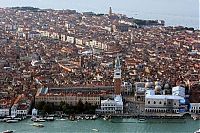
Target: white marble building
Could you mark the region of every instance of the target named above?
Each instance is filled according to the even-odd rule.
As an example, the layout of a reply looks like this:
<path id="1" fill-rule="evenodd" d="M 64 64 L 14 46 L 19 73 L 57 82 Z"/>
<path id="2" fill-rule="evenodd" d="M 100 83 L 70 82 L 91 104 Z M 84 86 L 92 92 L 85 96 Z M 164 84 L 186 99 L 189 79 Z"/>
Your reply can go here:
<path id="1" fill-rule="evenodd" d="M 10 109 L 8 108 L 3 108 L 1 109 L 0 110 L 0 117 L 10 116 L 9 115 Z"/>
<path id="2" fill-rule="evenodd" d="M 190 112 L 193 114 L 200 114 L 200 103 L 190 103 Z"/>
<path id="3" fill-rule="evenodd" d="M 101 103 L 101 109 L 97 110 L 97 112 L 105 114 L 116 114 L 123 113 L 123 103 L 121 95 L 119 95 L 115 97 L 114 100 L 109 99 L 105 100 L 102 100 Z"/>

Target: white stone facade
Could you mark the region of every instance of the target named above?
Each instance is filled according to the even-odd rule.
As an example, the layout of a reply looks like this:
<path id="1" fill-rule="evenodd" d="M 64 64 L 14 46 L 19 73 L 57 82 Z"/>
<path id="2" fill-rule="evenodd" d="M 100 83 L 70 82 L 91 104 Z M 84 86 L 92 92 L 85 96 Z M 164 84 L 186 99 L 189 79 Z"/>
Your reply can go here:
<path id="1" fill-rule="evenodd" d="M 190 112 L 196 114 L 200 114 L 200 103 L 190 103 Z"/>
<path id="2" fill-rule="evenodd" d="M 98 109 L 97 112 L 105 114 L 118 114 L 123 113 L 123 104 L 121 95 L 117 95 L 114 99 L 115 100 L 106 99 L 108 100 L 102 100 L 101 103 L 101 109 Z"/>
<path id="3" fill-rule="evenodd" d="M 184 101 L 184 98 L 179 96 L 165 95 L 146 95 L 145 98 L 145 111 L 147 112 L 164 113 L 170 112 L 171 113 L 179 113 L 179 111 L 181 104 L 180 102 L 181 100 Z"/>
<path id="4" fill-rule="evenodd" d="M 0 109 L 0 117 L 10 116 L 9 115 L 10 109 L 8 108 L 2 108 L 4 109 Z"/>

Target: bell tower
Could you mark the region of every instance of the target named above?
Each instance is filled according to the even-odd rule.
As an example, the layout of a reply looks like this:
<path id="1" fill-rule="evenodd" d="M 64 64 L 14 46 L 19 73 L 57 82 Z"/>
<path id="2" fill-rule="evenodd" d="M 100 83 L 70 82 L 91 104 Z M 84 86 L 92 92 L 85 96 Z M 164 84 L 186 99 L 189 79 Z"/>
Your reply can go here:
<path id="1" fill-rule="evenodd" d="M 109 16 L 113 15 L 112 14 L 112 8 L 110 6 L 109 11 Z"/>
<path id="2" fill-rule="evenodd" d="M 119 56 L 117 56 L 117 58 L 115 60 L 114 77 L 114 87 L 115 95 L 121 95 L 121 66 Z"/>

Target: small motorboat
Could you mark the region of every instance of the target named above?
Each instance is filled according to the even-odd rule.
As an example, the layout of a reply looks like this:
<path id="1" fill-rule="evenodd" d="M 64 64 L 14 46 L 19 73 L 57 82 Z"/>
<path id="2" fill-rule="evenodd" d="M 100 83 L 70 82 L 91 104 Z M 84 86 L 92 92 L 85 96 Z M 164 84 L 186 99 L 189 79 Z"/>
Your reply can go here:
<path id="1" fill-rule="evenodd" d="M 42 118 L 37 118 L 32 121 L 37 122 L 44 122 L 47 121 Z"/>
<path id="2" fill-rule="evenodd" d="M 50 121 L 54 121 L 55 120 L 54 117 L 44 117 L 43 120 Z"/>
<path id="3" fill-rule="evenodd" d="M 5 122 L 7 123 L 16 123 L 20 120 L 10 119 Z"/>
<path id="4" fill-rule="evenodd" d="M 110 120 L 111 119 L 111 115 L 106 115 L 108 116 L 105 115 L 103 119 L 104 120 Z"/>
<path id="5" fill-rule="evenodd" d="M 198 130 L 193 133 L 200 133 L 200 129 L 198 129 Z"/>
<path id="6" fill-rule="evenodd" d="M 96 129 L 92 129 L 92 131 L 98 132 L 100 130 Z"/>
<path id="7" fill-rule="evenodd" d="M 145 118 L 141 118 L 141 119 L 138 120 L 140 121 L 146 121 L 146 119 Z"/>
<path id="8" fill-rule="evenodd" d="M 34 123 L 30 125 L 33 125 L 31 126 L 40 127 L 44 127 L 44 125 L 39 123 Z"/>
<path id="9" fill-rule="evenodd" d="M 7 130 L 5 131 L 1 132 L 3 133 L 13 133 L 15 131 L 11 130 Z"/>
<path id="10" fill-rule="evenodd" d="M 57 119 L 55 120 L 65 121 L 67 119 L 62 118 L 61 119 Z"/>
<path id="11" fill-rule="evenodd" d="M 199 120 L 200 118 L 200 116 L 196 115 L 195 115 L 191 117 L 194 119 L 192 120 Z"/>
<path id="12" fill-rule="evenodd" d="M 91 119 L 90 118 L 90 117 L 86 115 L 85 118 L 87 120 Z"/>

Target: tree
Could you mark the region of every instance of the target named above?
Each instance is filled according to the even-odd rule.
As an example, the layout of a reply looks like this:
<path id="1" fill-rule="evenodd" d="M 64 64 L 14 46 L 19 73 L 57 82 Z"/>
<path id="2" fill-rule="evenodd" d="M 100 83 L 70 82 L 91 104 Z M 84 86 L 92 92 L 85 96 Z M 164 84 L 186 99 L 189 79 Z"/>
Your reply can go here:
<path id="1" fill-rule="evenodd" d="M 77 109 L 76 112 L 79 113 L 83 112 L 84 108 L 84 105 L 81 99 L 80 99 L 77 105 Z"/>
<path id="2" fill-rule="evenodd" d="M 86 101 L 84 105 L 84 110 L 87 114 L 87 110 L 88 110 L 90 106 L 88 102 Z"/>
<path id="3" fill-rule="evenodd" d="M 52 104 L 48 103 L 47 103 L 43 106 L 43 110 L 45 113 L 49 113 L 53 112 L 53 108 Z"/>
<path id="4" fill-rule="evenodd" d="M 37 105 L 36 103 L 36 107 L 38 110 L 42 110 L 44 105 L 46 104 L 44 103 L 46 102 L 43 101 L 39 102 Z"/>
<path id="5" fill-rule="evenodd" d="M 59 105 L 59 110 L 65 111 L 63 109 L 63 107 L 66 103 L 63 101 L 61 101 Z"/>

